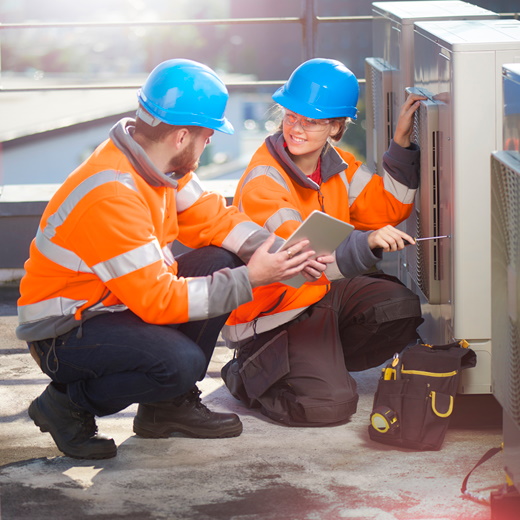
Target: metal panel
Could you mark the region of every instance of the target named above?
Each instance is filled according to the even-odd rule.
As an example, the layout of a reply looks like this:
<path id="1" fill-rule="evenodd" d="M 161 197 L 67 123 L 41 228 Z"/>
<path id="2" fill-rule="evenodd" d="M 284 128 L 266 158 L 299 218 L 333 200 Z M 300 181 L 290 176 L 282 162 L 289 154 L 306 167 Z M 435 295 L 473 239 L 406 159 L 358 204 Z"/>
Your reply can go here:
<path id="1" fill-rule="evenodd" d="M 439 146 L 438 105 L 429 92 L 424 89 L 413 88 L 408 91 L 428 96 L 427 100 L 421 102 L 419 109 L 415 112 L 412 140 L 429 153 L 421 153 L 421 162 L 420 189 L 416 197 L 413 213 L 407 221 L 407 232 L 413 236 L 424 237 L 441 235 L 440 207 L 439 164 Z M 406 261 L 406 266 L 412 279 L 420 289 L 430 304 L 441 303 L 440 281 L 441 275 L 440 240 L 421 241 L 414 247 L 405 249 Z"/>
<path id="2" fill-rule="evenodd" d="M 520 426 L 511 419 L 507 413 L 504 413 L 503 420 L 503 452 L 503 459 L 505 462 L 505 471 L 507 475 L 511 480 L 516 489 L 520 491 Z"/>
<path id="3" fill-rule="evenodd" d="M 507 151 L 520 160 L 520 63 L 515 64 L 511 63 L 503 66 L 503 84 L 504 106 L 503 113 L 504 117 L 503 126 L 503 144 L 502 149 Z"/>
<path id="4" fill-rule="evenodd" d="M 520 162 L 504 151 L 492 153 L 492 246 L 492 336 L 494 349 L 492 366 L 495 396 L 515 423 L 520 427 Z"/>
<path id="5" fill-rule="evenodd" d="M 421 143 L 421 162 L 426 161 L 429 168 L 433 160 L 437 161 L 438 181 L 435 185 L 422 177 L 420 205 L 421 221 L 425 214 L 425 205 L 431 205 L 429 231 L 440 221 L 438 230 L 441 235 L 451 235 L 451 239 L 440 241 L 437 256 L 425 257 L 425 272 L 435 272 L 435 264 L 438 260 L 439 292 L 427 296 L 423 304 L 424 324 L 419 331 L 427 343 L 446 343 L 455 339 L 467 339 L 478 356 L 477 367 L 464 372 L 461 388 L 461 393 L 490 393 L 494 389 L 491 374 L 492 352 L 491 329 L 491 258 L 490 155 L 502 145 L 502 108 L 501 69 L 503 63 L 520 61 L 520 22 L 516 20 L 469 20 L 464 21 L 420 22 L 415 24 L 415 87 L 427 90 L 438 107 L 438 139 L 433 148 L 433 141 L 425 146 Z M 421 288 L 416 288 L 419 295 L 426 296 Z M 431 191 L 428 197 L 422 194 L 426 190 Z M 437 216 L 434 209 L 434 201 L 438 206 Z"/>
<path id="6" fill-rule="evenodd" d="M 494 152 L 491 159 L 492 177 L 492 197 L 491 201 L 492 215 L 492 325 L 493 356 L 492 361 L 493 393 L 504 410 L 504 449 L 507 473 L 516 486 L 520 490 L 520 308 L 520 157 L 516 158 L 508 151 Z"/>
<path id="7" fill-rule="evenodd" d="M 481 19 L 499 19 L 498 14 L 466 2 L 455 0 L 439 0 L 421 1 L 372 2 L 373 25 L 372 23 L 373 57 L 367 60 L 371 69 L 370 74 L 366 66 L 367 90 L 367 163 L 373 170 L 381 171 L 381 158 L 385 150 L 383 144 L 393 137 L 401 107 L 405 100 L 406 88 L 414 86 L 414 59 L 415 53 L 414 24 L 419 21 Z M 402 271 L 417 270 L 417 265 L 422 266 L 422 276 L 416 275 L 420 280 L 421 287 L 434 302 L 440 301 L 439 288 L 431 287 L 427 279 L 427 271 L 424 267 L 427 262 L 421 258 L 430 255 L 448 257 L 451 251 L 442 243 L 433 243 L 416 248 L 420 258 L 409 258 L 410 252 L 387 254 L 380 267 L 390 274 L 406 276 Z M 381 81 L 385 82 L 384 89 L 373 89 L 369 92 L 370 75 L 374 73 L 374 68 L 392 79 L 390 91 L 386 77 L 376 76 Z M 371 115 L 370 110 L 381 110 L 380 118 L 389 116 L 389 121 L 375 121 L 378 115 Z M 446 331 L 452 328 L 449 320 L 441 326 L 442 330 L 439 335 L 446 336 Z M 415 228 L 417 216 L 413 214 L 410 220 L 414 223 L 412 231 L 415 234 L 421 230 Z M 451 297 L 446 289 L 447 283 L 442 282 L 446 301 Z M 401 224 L 401 230 L 410 225 Z M 447 267 L 450 259 L 442 263 Z M 437 317 L 431 321 L 428 317 L 427 322 L 437 321 Z M 439 270 L 435 276 L 442 276 Z M 390 136 L 386 135 L 390 127 Z"/>
<path id="8" fill-rule="evenodd" d="M 396 116 L 392 122 L 393 134 L 400 108 L 405 99 L 405 88 L 414 86 L 414 23 L 421 21 L 462 20 L 499 19 L 499 14 L 464 1 L 452 0 L 406 0 L 408 1 L 372 2 L 373 24 L 373 56 L 384 59 L 388 66 L 396 70 L 393 76 L 393 114 Z"/>
<path id="9" fill-rule="evenodd" d="M 371 170 L 381 175 L 383 171 L 382 164 L 382 156 L 389 146 L 392 134 L 392 108 L 393 104 L 392 81 L 392 70 L 383 60 L 376 58 L 367 58 L 365 62 L 366 92 L 366 128 L 367 142 L 366 163 Z"/>

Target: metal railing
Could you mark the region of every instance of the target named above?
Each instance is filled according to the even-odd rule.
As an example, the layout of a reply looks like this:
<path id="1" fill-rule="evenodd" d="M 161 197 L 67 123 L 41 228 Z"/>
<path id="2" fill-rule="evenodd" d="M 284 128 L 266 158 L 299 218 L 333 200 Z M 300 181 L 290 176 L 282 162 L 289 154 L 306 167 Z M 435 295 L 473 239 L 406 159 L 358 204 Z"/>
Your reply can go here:
<path id="1" fill-rule="evenodd" d="M 363 16 L 346 16 L 324 17 L 315 14 L 315 0 L 303 0 L 302 16 L 298 17 L 273 17 L 239 18 L 199 19 L 167 20 L 148 22 L 144 21 L 126 22 L 79 22 L 47 23 L 16 23 L 0 24 L 0 31 L 11 30 L 45 29 L 94 28 L 156 27 L 188 25 L 197 26 L 232 25 L 263 24 L 269 25 L 282 24 L 299 24 L 302 29 L 302 54 L 303 62 L 316 56 L 317 34 L 319 23 L 353 23 L 363 21 L 372 21 L 372 15 Z M 0 92 L 55 90 L 61 90 L 132 89 L 140 88 L 140 84 L 127 83 L 123 85 L 109 84 L 92 84 L 63 85 L 45 85 L 8 88 L 0 85 Z M 282 85 L 284 80 L 257 81 L 232 81 L 226 84 L 228 88 L 235 90 L 263 87 L 276 87 Z M 364 83 L 365 79 L 360 78 L 360 83 Z"/>

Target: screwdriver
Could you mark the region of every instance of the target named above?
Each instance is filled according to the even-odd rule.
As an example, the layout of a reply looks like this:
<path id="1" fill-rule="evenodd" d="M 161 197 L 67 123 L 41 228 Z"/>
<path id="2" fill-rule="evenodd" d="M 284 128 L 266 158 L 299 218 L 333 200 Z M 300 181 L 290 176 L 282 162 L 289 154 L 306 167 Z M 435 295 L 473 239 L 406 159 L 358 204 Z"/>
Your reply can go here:
<path id="1" fill-rule="evenodd" d="M 451 236 L 449 235 L 444 235 L 442 236 L 437 236 L 418 238 L 419 237 L 414 237 L 414 241 L 416 242 L 428 240 L 442 239 L 445 238 L 451 238 Z M 405 240 L 404 241 L 405 245 L 411 245 L 409 241 Z"/>

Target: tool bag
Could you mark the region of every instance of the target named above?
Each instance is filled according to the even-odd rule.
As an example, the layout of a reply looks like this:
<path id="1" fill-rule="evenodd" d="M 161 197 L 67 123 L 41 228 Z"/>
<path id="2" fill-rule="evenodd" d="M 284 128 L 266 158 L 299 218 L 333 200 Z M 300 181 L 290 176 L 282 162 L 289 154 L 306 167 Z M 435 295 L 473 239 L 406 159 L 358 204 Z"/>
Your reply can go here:
<path id="1" fill-rule="evenodd" d="M 382 373 L 374 399 L 368 430 L 370 438 L 375 441 L 395 446 L 420 450 L 438 450 L 442 445 L 452 412 L 462 369 L 476 366 L 476 353 L 469 348 L 466 340 L 444 345 L 417 344 L 407 348 L 400 355 L 395 354 L 393 359 L 382 369 Z"/>

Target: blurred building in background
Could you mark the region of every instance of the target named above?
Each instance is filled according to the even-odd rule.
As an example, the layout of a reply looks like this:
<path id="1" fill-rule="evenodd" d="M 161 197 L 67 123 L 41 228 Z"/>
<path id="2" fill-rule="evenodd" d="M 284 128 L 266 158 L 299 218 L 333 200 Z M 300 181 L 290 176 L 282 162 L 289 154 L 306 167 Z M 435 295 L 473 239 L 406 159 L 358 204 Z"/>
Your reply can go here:
<path id="1" fill-rule="evenodd" d="M 368 0 L 193 0 L 166 2 L 160 0 L 91 0 L 87 2 L 64 2 L 60 0 L 4 0 L 0 5 L 0 209 L 0 232 L 4 243 L 12 244 L 0 252 L 0 269 L 20 269 L 27 254 L 28 242 L 34 234 L 42 208 L 55 188 L 106 138 L 112 125 L 122 117 L 132 117 L 136 107 L 136 92 L 150 71 L 161 61 L 175 57 L 189 58 L 206 63 L 217 71 L 228 85 L 230 96 L 227 114 L 237 130 L 233 136 L 216 134 L 204 153 L 198 173 L 204 181 L 223 181 L 219 185 L 229 196 L 253 152 L 278 123 L 273 117 L 271 95 L 301 62 L 312 57 L 335 58 L 345 63 L 360 80 L 359 117 L 346 133 L 341 144 L 363 161 L 366 155 L 364 63 L 372 53 L 372 2 Z M 517 0 L 476 0 L 474 4 L 511 17 L 518 9 Z"/>

